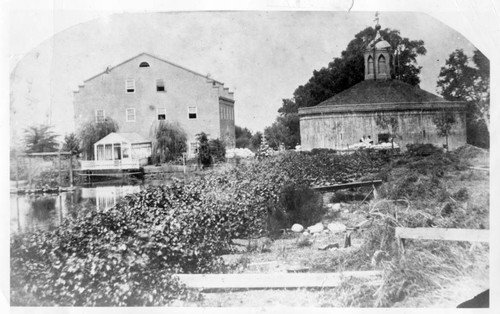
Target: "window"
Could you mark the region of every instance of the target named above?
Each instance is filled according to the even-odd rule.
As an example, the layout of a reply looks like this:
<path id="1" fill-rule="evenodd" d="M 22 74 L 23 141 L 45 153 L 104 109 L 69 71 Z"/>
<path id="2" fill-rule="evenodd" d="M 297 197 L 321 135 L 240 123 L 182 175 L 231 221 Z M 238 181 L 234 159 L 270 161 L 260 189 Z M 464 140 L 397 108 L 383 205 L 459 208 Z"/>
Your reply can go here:
<path id="1" fill-rule="evenodd" d="M 166 120 L 166 108 L 158 108 L 157 111 L 157 120 Z"/>
<path id="2" fill-rule="evenodd" d="M 386 143 L 390 142 L 390 134 L 388 133 L 381 133 L 379 134 L 378 135 L 378 143 Z"/>
<path id="3" fill-rule="evenodd" d="M 97 160 L 104 160 L 104 145 L 97 145 Z"/>
<path id="4" fill-rule="evenodd" d="M 116 160 L 120 160 L 122 159 L 121 152 L 121 144 L 119 143 L 115 143 L 113 147 L 114 147 L 114 159 Z"/>
<path id="5" fill-rule="evenodd" d="M 197 117 L 197 107 L 195 106 L 192 106 L 188 107 L 188 118 L 191 119 L 196 119 Z"/>
<path id="6" fill-rule="evenodd" d="M 145 62 L 141 62 L 139 66 L 140 67 L 150 67 L 149 63 Z"/>
<path id="7" fill-rule="evenodd" d="M 134 93 L 135 91 L 135 80 L 133 79 L 127 79 L 126 82 L 126 92 L 129 93 Z"/>
<path id="8" fill-rule="evenodd" d="M 373 74 L 373 59 L 370 55 L 368 58 L 367 65 L 367 74 Z"/>
<path id="9" fill-rule="evenodd" d="M 386 71 L 386 61 L 384 56 L 382 55 L 381 55 L 378 60 L 378 73 L 385 73 Z"/>
<path id="10" fill-rule="evenodd" d="M 190 145 L 190 154 L 192 154 L 193 155 L 198 153 L 198 143 L 196 142 L 191 142 Z"/>
<path id="11" fill-rule="evenodd" d="M 104 122 L 105 116 L 105 110 L 101 109 L 97 109 L 95 112 L 95 118 L 97 123 L 99 123 Z"/>
<path id="12" fill-rule="evenodd" d="M 112 144 L 105 144 L 104 159 L 107 160 L 112 160 Z"/>
<path id="13" fill-rule="evenodd" d="M 134 122 L 136 121 L 136 117 L 135 108 L 127 108 L 126 111 L 126 122 Z"/>
<path id="14" fill-rule="evenodd" d="M 166 92 L 165 87 L 163 79 L 159 79 L 157 80 L 156 81 L 156 88 L 157 92 Z"/>

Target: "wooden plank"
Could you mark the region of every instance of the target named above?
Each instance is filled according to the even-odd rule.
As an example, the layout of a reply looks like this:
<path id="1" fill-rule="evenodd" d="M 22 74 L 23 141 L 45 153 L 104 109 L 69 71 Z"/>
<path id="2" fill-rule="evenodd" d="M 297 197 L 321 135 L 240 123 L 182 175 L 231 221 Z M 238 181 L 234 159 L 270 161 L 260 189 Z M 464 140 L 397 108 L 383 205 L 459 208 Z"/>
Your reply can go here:
<path id="1" fill-rule="evenodd" d="M 296 288 L 309 288 L 338 287 L 345 279 L 354 278 L 366 279 L 374 283 L 380 283 L 382 272 L 378 271 L 360 271 L 358 272 L 328 273 L 275 273 L 263 274 L 257 273 L 235 274 L 178 274 L 179 279 L 190 288 L 206 290 L 212 290 L 253 289 L 273 289 Z"/>
<path id="2" fill-rule="evenodd" d="M 371 181 L 351 182 L 348 183 L 331 185 L 327 186 L 316 186 L 310 187 L 313 189 L 319 191 L 333 191 L 342 189 L 355 188 L 365 186 L 377 186 L 382 184 L 382 180 L 375 180 Z"/>
<path id="3" fill-rule="evenodd" d="M 488 171 L 489 173 L 490 169 L 489 168 L 475 167 L 468 167 L 471 169 L 477 170 Z"/>
<path id="4" fill-rule="evenodd" d="M 405 239 L 437 240 L 458 241 L 481 242 L 489 242 L 489 230 L 463 229 L 432 228 L 407 228 L 397 227 L 395 232 L 396 238 Z"/>

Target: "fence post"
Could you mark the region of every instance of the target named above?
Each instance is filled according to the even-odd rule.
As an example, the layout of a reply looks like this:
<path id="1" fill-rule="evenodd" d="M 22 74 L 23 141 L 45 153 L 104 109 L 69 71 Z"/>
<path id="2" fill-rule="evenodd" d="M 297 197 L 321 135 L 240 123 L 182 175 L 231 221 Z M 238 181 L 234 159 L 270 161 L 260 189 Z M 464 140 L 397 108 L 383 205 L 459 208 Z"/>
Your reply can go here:
<path id="1" fill-rule="evenodd" d="M 72 160 L 72 154 L 68 155 L 70 156 L 69 161 L 69 167 L 70 183 L 70 187 L 73 187 L 73 177 Z"/>
<path id="2" fill-rule="evenodd" d="M 32 182 L 31 164 L 31 159 L 29 155 L 28 157 L 28 182 L 29 188 L 31 188 Z"/>
<path id="3" fill-rule="evenodd" d="M 18 190 L 19 186 L 19 158 L 17 154 L 16 155 L 16 190 Z"/>
<path id="4" fill-rule="evenodd" d="M 58 177 L 59 185 L 61 188 L 62 184 L 61 167 L 61 153 L 59 150 L 58 155 Z"/>

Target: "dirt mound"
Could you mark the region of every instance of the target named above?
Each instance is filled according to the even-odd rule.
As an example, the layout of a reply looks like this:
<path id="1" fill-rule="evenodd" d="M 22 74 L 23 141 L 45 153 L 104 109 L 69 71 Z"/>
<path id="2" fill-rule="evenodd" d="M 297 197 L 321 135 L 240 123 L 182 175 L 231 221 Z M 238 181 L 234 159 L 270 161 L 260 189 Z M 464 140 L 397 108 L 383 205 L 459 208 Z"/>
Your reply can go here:
<path id="1" fill-rule="evenodd" d="M 486 149 L 481 148 L 471 145 L 467 144 L 464 146 L 460 147 L 454 151 L 457 153 L 460 158 L 469 159 L 473 159 L 479 157 L 484 157 L 489 155 L 489 151 Z"/>

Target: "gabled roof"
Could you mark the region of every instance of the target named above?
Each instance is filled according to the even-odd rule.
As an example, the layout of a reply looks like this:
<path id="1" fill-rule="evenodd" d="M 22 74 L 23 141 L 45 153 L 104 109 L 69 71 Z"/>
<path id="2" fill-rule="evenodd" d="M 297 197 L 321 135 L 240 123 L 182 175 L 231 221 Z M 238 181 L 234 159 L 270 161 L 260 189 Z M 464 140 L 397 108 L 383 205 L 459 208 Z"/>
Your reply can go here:
<path id="1" fill-rule="evenodd" d="M 133 60 L 142 56 L 148 56 L 156 59 L 171 65 L 187 71 L 192 73 L 193 74 L 197 75 L 220 84 L 223 85 L 223 83 L 211 78 L 210 78 L 206 75 L 201 74 L 197 72 L 176 64 L 168 61 L 161 58 L 148 53 L 143 52 L 116 65 L 86 80 L 84 80 L 84 83 L 94 79 L 103 74 L 109 73 L 109 72 L 118 67 Z"/>
<path id="2" fill-rule="evenodd" d="M 431 93 L 398 80 L 365 80 L 347 89 L 322 102 L 318 106 L 333 106 L 338 105 L 361 104 L 402 103 L 448 102 L 444 99 Z"/>
<path id="3" fill-rule="evenodd" d="M 124 143 L 138 144 L 141 143 L 150 143 L 151 141 L 147 139 L 136 133 L 118 133 L 112 132 L 106 136 L 95 143 L 94 145 L 99 144 L 103 144 Z"/>

